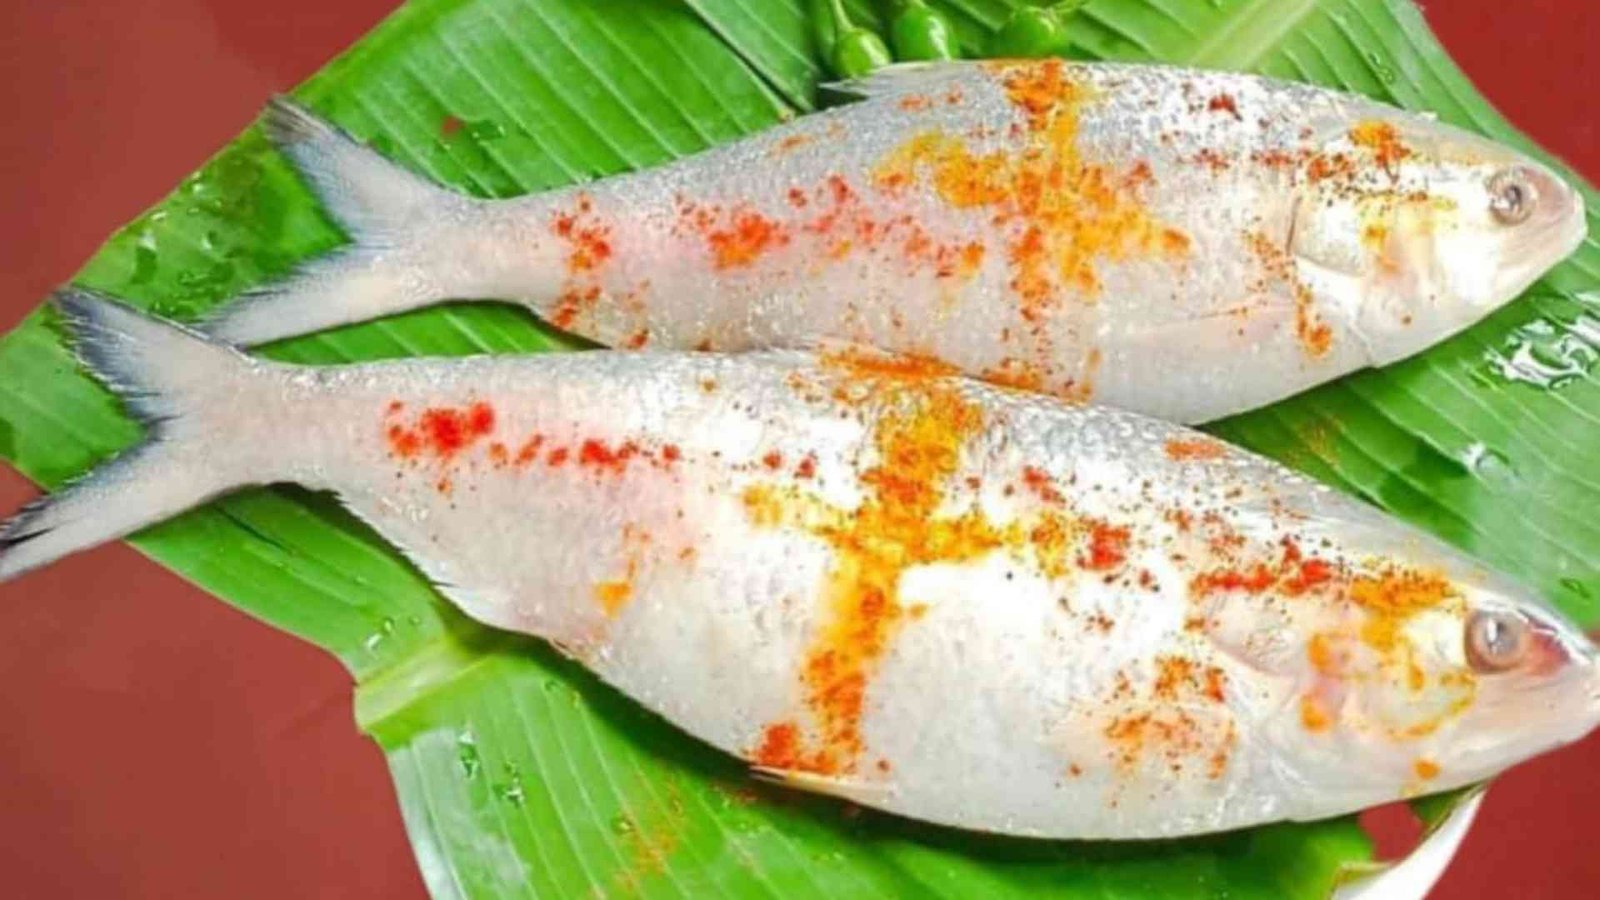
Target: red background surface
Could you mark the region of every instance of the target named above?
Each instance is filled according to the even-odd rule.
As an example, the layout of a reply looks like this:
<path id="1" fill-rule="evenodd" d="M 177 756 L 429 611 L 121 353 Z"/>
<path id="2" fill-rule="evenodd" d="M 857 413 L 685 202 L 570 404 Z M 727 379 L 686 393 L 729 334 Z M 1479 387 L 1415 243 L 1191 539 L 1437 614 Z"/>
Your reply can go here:
<path id="1" fill-rule="evenodd" d="M 247 618 L 119 545 L 95 550 L 0 588 L 0 872 L 11 896 L 415 897 L 423 895 L 381 755 L 352 725 L 349 678 L 330 656 Z M 266 4 L 208 0 L 67 0 L 13 3 L 0 17 L 0 76 L 8 125 L 0 134 L 0 331 L 10 327 L 51 288 L 69 277 L 109 233 L 155 201 L 251 120 L 269 94 L 300 81 L 394 7 L 392 0 L 278 0 Z M 1599 182 L 1600 166 L 1590 94 L 1599 83 L 1600 5 L 1584 0 L 1433 0 L 1427 15 L 1461 65 L 1514 122 Z M 1524 766 L 1497 781 L 1477 825 L 1435 896 L 1595 897 L 1600 883 L 1600 735 Z M 0 513 L 11 511 L 34 493 L 18 475 L 0 465 Z"/>

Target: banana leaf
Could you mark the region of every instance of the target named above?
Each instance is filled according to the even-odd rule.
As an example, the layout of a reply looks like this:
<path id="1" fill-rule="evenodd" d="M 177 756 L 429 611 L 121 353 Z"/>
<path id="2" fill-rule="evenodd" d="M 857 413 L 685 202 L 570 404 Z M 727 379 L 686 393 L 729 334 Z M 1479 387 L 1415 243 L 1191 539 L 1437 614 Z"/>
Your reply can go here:
<path id="1" fill-rule="evenodd" d="M 1372 852 L 1352 817 L 1169 842 L 1087 843 L 1010 840 L 941 829 L 751 783 L 741 765 L 674 730 L 534 640 L 478 627 L 453 610 L 384 542 L 325 497 L 289 487 L 242 492 L 136 536 L 137 548 L 244 611 L 334 653 L 356 677 L 356 723 L 385 750 L 424 880 L 436 897 L 603 896 L 1145 896 L 1320 897 Z M 304 101 L 408 167 L 478 196 L 510 196 L 660 163 L 812 110 L 821 74 L 807 0 L 412 0 L 295 92 Z M 1415 522 L 1530 583 L 1586 626 L 1600 621 L 1600 485 L 1594 429 L 1600 421 L 1600 250 L 1593 240 L 1501 314 L 1424 355 L 1213 426 L 1217 434 L 1277 458 Z M 1409 0 L 1093 0 L 1071 18 L 1074 56 L 1150 60 L 1257 71 L 1360 91 L 1526 146 L 1450 62 Z M 345 240 L 286 164 L 252 128 L 103 246 L 76 280 L 184 320 Z M 46 308 L 0 340 L 0 455 L 47 488 L 56 486 L 137 440 L 138 430 L 105 391 L 80 372 Z M 280 343 L 265 352 L 308 365 L 390 357 L 579 349 L 517 308 L 479 303 L 439 308 Z M 971 53 L 1016 0 L 940 0 Z M 859 22 L 879 23 L 868 3 L 853 3 Z"/>

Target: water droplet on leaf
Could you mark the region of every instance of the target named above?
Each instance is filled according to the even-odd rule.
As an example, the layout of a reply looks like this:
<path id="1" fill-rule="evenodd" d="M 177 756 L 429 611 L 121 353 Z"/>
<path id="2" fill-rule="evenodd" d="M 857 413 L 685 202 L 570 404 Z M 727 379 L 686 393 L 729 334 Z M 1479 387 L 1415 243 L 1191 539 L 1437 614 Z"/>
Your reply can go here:
<path id="1" fill-rule="evenodd" d="M 1600 355 L 1595 342 L 1600 341 L 1600 321 L 1584 316 L 1569 324 L 1561 324 L 1545 319 L 1534 320 L 1516 328 L 1508 337 L 1501 349 L 1488 351 L 1487 360 L 1492 369 L 1505 379 L 1547 389 L 1557 389 L 1587 375 Z"/>
<path id="2" fill-rule="evenodd" d="M 465 775 L 469 779 L 474 778 L 481 769 L 481 760 L 475 743 L 475 739 L 470 732 L 462 732 L 457 739 L 457 757 Z"/>
<path id="3" fill-rule="evenodd" d="M 379 630 L 366 638 L 364 645 L 368 651 L 373 651 L 394 633 L 396 623 L 392 617 L 385 617 L 380 624 Z"/>
<path id="4" fill-rule="evenodd" d="M 1516 473 L 1510 462 L 1504 455 L 1482 443 L 1473 443 L 1462 453 L 1462 462 L 1473 474 L 1483 481 L 1493 483 L 1502 483 L 1516 479 Z"/>
<path id="5" fill-rule="evenodd" d="M 1370 51 L 1367 56 L 1368 60 L 1379 79 L 1386 84 L 1393 84 L 1397 79 L 1396 73 L 1383 57 L 1375 51 Z"/>
<path id="6" fill-rule="evenodd" d="M 522 805 L 525 799 L 525 793 L 519 769 L 513 764 L 507 762 L 504 767 L 505 779 L 496 789 L 498 795 L 504 800 L 518 806 Z"/>
<path id="7" fill-rule="evenodd" d="M 503 138 L 506 134 L 506 128 L 499 122 L 492 120 L 477 120 L 466 123 L 464 130 L 468 137 L 476 141 L 485 141 Z"/>

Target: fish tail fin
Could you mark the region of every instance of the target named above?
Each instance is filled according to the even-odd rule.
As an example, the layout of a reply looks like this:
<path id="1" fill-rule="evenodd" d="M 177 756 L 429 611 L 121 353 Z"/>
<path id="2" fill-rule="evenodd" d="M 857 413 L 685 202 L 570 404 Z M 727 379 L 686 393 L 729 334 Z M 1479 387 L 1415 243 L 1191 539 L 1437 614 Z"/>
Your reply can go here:
<path id="1" fill-rule="evenodd" d="M 263 370 L 269 366 L 176 325 L 149 317 L 86 289 L 67 288 L 57 293 L 55 304 L 75 338 L 81 363 L 116 393 L 147 429 L 144 442 L 104 463 L 60 491 L 40 499 L 0 526 L 0 582 L 74 552 L 119 538 L 247 483 L 237 459 L 239 440 L 230 439 L 229 421 L 242 421 L 261 412 L 254 396 Z"/>
<path id="2" fill-rule="evenodd" d="M 271 100 L 263 116 L 263 128 L 279 150 L 292 161 L 332 216 L 346 231 L 354 243 L 301 267 L 287 279 L 246 293 L 222 307 L 199 327 L 216 338 L 240 345 L 252 345 L 418 308 L 454 297 L 472 297 L 485 283 L 495 262 L 472 245 L 486 223 L 482 202 L 439 186 L 399 166 L 289 98 L 280 96 Z"/>

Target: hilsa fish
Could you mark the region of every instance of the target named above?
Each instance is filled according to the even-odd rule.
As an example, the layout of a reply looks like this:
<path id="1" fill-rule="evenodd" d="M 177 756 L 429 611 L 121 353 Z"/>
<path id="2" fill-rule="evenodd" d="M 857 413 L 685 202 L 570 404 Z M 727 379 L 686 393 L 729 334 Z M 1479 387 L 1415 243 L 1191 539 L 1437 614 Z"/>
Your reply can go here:
<path id="1" fill-rule="evenodd" d="M 243 485 L 290 481 L 333 493 L 404 553 L 464 612 L 486 624 L 542 637 L 681 729 L 787 783 L 929 822 L 993 832 L 1056 838 L 1152 838 L 1319 817 L 1477 781 L 1590 730 L 1600 719 L 1600 675 L 1594 646 L 1529 592 L 1434 539 L 1269 462 L 1170 423 L 961 378 L 940 363 L 860 353 L 590 353 L 303 368 L 260 360 L 110 302 L 72 293 L 58 301 L 85 363 L 147 423 L 147 441 L 24 512 L 0 531 L 0 579 L 152 523 Z"/>
<path id="2" fill-rule="evenodd" d="M 661 167 L 513 200 L 479 200 L 452 193 L 399 168 L 286 99 L 271 105 L 264 124 L 355 243 L 221 309 L 204 330 L 247 345 L 458 298 L 495 298 L 522 303 L 554 325 L 614 347 L 733 351 L 843 341 L 942 360 L 971 376 L 1193 423 L 1260 406 L 1352 371 L 1401 359 L 1446 338 L 1507 302 L 1577 246 L 1586 232 L 1582 198 L 1549 169 L 1513 150 L 1425 117 L 1329 90 L 1246 75 L 1141 65 L 1049 61 L 898 66 L 841 88 L 863 99 Z"/>

